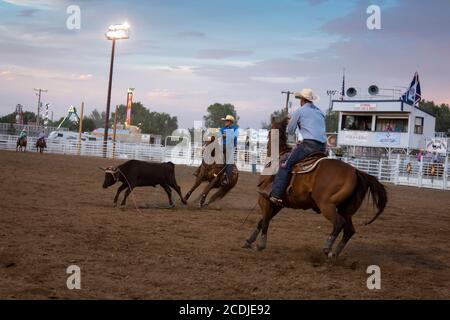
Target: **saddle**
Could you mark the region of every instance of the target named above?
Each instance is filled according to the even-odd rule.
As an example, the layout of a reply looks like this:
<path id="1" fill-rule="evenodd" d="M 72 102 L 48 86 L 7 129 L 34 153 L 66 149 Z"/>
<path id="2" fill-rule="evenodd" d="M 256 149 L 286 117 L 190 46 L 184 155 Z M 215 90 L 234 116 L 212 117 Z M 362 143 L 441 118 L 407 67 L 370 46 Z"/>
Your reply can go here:
<path id="1" fill-rule="evenodd" d="M 292 174 L 296 175 L 299 174 L 304 174 L 309 173 L 315 170 L 319 164 L 319 163 L 328 158 L 328 156 L 321 152 L 316 153 L 312 154 L 300 162 L 295 165 L 292 170 Z"/>

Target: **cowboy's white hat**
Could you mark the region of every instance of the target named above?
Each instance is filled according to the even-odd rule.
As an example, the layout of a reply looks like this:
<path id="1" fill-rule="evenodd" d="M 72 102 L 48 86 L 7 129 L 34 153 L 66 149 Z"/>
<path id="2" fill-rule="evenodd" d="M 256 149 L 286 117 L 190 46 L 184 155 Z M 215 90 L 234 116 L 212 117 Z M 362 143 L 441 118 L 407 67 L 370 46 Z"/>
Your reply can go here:
<path id="1" fill-rule="evenodd" d="M 320 100 L 319 96 L 318 96 L 314 93 L 312 89 L 306 88 L 294 94 L 297 99 L 303 98 L 307 100 L 312 102 L 316 102 Z"/>
<path id="2" fill-rule="evenodd" d="M 228 121 L 235 122 L 235 119 L 232 115 L 228 115 L 224 118 L 222 118 L 222 121 Z"/>

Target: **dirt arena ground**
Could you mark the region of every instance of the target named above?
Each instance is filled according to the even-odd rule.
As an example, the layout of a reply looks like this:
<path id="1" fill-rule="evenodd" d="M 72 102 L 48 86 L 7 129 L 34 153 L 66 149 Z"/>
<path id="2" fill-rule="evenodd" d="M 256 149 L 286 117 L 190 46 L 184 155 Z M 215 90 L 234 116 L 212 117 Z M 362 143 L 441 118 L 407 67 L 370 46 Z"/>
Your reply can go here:
<path id="1" fill-rule="evenodd" d="M 109 160 L 28 153 L 0 152 L 0 299 L 291 299 L 450 299 L 450 192 L 402 187 L 388 186 L 390 201 L 386 212 L 374 225 L 367 227 L 362 225 L 372 214 L 371 205 L 365 205 L 356 218 L 357 233 L 336 266 L 329 265 L 320 251 L 331 227 L 324 217 L 308 212 L 286 210 L 273 222 L 269 236 L 268 249 L 264 252 L 241 249 L 243 242 L 253 229 L 259 217 L 259 212 L 250 213 L 256 201 L 256 176 L 242 172 L 237 188 L 225 199 L 208 210 L 198 210 L 194 206 L 184 207 L 178 203 L 176 210 L 146 209 L 141 215 L 136 212 L 131 198 L 125 211 L 114 208 L 112 202 L 116 189 L 102 190 L 103 174 L 97 167 L 121 163 Z M 135 196 L 138 203 L 166 204 L 166 195 L 162 189 L 145 188 L 137 190 Z M 369 265 L 379 265 L 382 273 L 382 290 L 369 292 L 366 285 L 367 277 L 366 270 Z M 69 291 L 66 286 L 66 268 L 71 265 L 81 266 L 81 290 Z M 191 185 L 193 168 L 178 166 L 177 179 L 184 193 Z M 241 224 L 250 212 L 246 225 Z"/>

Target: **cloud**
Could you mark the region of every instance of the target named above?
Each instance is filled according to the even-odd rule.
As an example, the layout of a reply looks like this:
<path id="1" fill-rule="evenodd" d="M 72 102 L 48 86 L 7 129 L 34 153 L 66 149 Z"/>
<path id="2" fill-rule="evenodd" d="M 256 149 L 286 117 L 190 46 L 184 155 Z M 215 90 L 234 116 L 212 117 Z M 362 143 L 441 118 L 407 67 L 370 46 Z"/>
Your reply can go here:
<path id="1" fill-rule="evenodd" d="M 65 0 L 1 0 L 1 1 L 14 5 L 23 7 L 27 7 L 50 10 L 58 8 L 63 7 L 69 3 Z"/>
<path id="2" fill-rule="evenodd" d="M 200 50 L 197 55 L 198 58 L 205 59 L 224 59 L 228 58 L 239 57 L 248 56 L 253 54 L 253 51 L 249 50 L 241 50 L 221 49 L 203 49 L 205 50 Z"/>
<path id="3" fill-rule="evenodd" d="M 194 31 L 187 31 L 183 32 L 180 32 L 176 35 L 180 38 L 196 38 L 200 39 L 201 38 L 205 38 L 206 36 L 206 34 L 202 32 Z"/>
<path id="4" fill-rule="evenodd" d="M 34 15 L 40 10 L 34 9 L 24 9 L 26 10 L 21 10 L 18 15 L 18 16 L 22 17 L 26 17 L 28 18 L 30 17 L 34 17 Z"/>
<path id="5" fill-rule="evenodd" d="M 296 84 L 305 82 L 307 78 L 305 77 L 252 77 L 249 79 L 256 81 L 275 84 Z"/>
<path id="6" fill-rule="evenodd" d="M 76 81 L 88 81 L 93 78 L 93 74 L 85 74 L 71 73 L 59 71 L 55 71 L 41 68 L 34 68 L 19 66 L 9 66 L 7 70 L 0 71 L 0 77 L 13 77 L 34 78 L 55 80 Z"/>

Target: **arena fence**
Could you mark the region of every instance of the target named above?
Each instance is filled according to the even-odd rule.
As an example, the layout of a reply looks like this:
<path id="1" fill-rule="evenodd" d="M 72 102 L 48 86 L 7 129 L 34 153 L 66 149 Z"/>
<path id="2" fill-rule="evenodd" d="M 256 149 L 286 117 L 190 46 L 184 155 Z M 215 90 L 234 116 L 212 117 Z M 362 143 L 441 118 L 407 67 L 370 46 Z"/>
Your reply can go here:
<path id="1" fill-rule="evenodd" d="M 380 181 L 400 185 L 439 189 L 450 190 L 450 173 L 448 156 L 441 163 L 434 163 L 431 159 L 418 161 L 415 157 L 411 157 L 398 155 L 395 159 L 386 159 L 335 158 L 350 164 L 367 173 L 377 177 Z M 202 148 L 189 145 L 174 147 L 142 144 L 114 143 L 110 141 L 107 147 L 107 158 L 127 160 L 133 159 L 145 161 L 164 162 L 170 161 L 176 164 L 191 166 L 199 166 L 202 161 Z M 46 153 L 98 157 L 103 157 L 103 142 L 93 141 L 83 141 L 79 144 L 77 140 L 70 141 L 48 140 Z M 254 152 L 238 149 L 235 155 L 235 160 L 240 171 L 257 173 L 263 170 L 266 160 L 266 152 Z M 9 135 L 0 135 L 0 150 L 15 150 L 18 137 Z M 36 138 L 28 137 L 28 151 L 35 151 Z"/>

